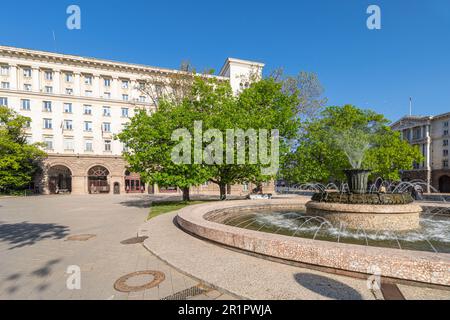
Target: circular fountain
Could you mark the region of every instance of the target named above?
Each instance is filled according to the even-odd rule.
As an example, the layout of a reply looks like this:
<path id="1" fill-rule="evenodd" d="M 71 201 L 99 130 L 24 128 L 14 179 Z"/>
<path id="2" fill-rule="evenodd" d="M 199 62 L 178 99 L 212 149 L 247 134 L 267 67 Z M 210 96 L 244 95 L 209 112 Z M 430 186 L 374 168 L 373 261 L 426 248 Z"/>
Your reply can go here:
<path id="1" fill-rule="evenodd" d="M 349 192 L 329 192 L 325 190 L 314 194 L 311 201 L 306 204 L 306 213 L 311 216 L 318 216 L 322 217 L 334 225 L 343 225 L 349 229 L 362 229 L 370 231 L 388 230 L 397 231 L 401 231 L 414 230 L 420 228 L 420 214 L 423 210 L 419 205 L 415 204 L 413 199 L 409 193 L 369 193 L 367 187 L 370 170 L 352 169 L 354 170 L 345 170 L 348 182 Z"/>

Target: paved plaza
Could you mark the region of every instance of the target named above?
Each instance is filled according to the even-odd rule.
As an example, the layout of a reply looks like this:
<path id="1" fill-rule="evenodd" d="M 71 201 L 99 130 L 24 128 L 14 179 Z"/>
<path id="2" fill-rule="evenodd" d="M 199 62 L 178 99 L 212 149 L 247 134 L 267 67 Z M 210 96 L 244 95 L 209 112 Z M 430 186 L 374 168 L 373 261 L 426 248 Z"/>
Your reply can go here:
<path id="1" fill-rule="evenodd" d="M 230 250 L 188 235 L 173 224 L 175 213 L 166 214 L 146 222 L 151 202 L 159 199 L 150 195 L 107 196 L 46 196 L 19 198 L 0 198 L 0 299 L 177 299 L 309 299 L 384 299 L 383 294 L 369 290 L 365 280 L 352 278 L 281 264 Z M 142 291 L 125 293 L 115 290 L 115 283 L 119 278 L 140 271 L 155 271 L 163 274 L 163 280 L 157 285 Z M 450 291 L 423 288 L 398 284 L 398 288 L 406 299 L 450 299 Z M 78 266 L 81 271 L 81 289 L 69 290 L 67 286 L 69 266 Z M 129 278 L 125 283 L 130 286 L 138 286 L 151 282 L 154 276 L 142 274 Z M 140 231 L 140 235 L 148 236 L 144 243 L 132 243 Z"/>
<path id="2" fill-rule="evenodd" d="M 0 198 L 0 299 L 172 299 L 194 295 L 192 299 L 232 299 L 233 297 L 202 286 L 200 282 L 182 274 L 160 260 L 145 249 L 141 243 L 124 245 L 121 241 L 136 237 L 139 226 L 143 224 L 148 216 L 150 203 L 154 199 L 150 196 L 46 196 L 19 198 Z M 166 278 L 158 286 L 144 291 L 127 293 L 114 290 L 114 284 L 120 277 L 138 271 L 150 270 L 162 272 Z M 67 270 L 72 264 L 81 268 L 81 290 L 69 290 L 66 284 L 68 277 Z M 129 284 L 135 286 L 151 281 L 153 277 L 141 275 L 130 279 Z"/>

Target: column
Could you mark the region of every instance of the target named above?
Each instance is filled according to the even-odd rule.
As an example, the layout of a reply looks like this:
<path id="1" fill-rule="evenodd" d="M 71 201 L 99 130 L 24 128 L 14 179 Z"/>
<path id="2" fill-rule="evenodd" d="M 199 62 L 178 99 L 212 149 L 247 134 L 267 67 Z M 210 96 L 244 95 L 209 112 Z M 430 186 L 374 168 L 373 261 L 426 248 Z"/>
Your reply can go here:
<path id="1" fill-rule="evenodd" d="M 10 89 L 13 90 L 18 90 L 19 88 L 18 82 L 17 65 L 13 64 L 11 65 L 10 63 Z"/>
<path id="2" fill-rule="evenodd" d="M 114 76 L 112 79 L 111 90 L 111 99 L 118 99 L 116 100 L 122 99 L 122 98 L 119 92 L 119 82 L 118 77 Z"/>
<path id="3" fill-rule="evenodd" d="M 40 75 L 39 68 L 37 67 L 32 67 L 32 91 L 35 92 L 40 92 Z"/>
<path id="4" fill-rule="evenodd" d="M 73 91 L 74 96 L 81 96 L 81 89 L 80 91 L 81 86 L 80 81 L 81 77 L 79 72 L 74 72 L 74 93 Z"/>
<path id="5" fill-rule="evenodd" d="M 56 94 L 61 94 L 61 71 L 57 69 L 54 69 L 53 89 L 53 93 Z"/>
<path id="6" fill-rule="evenodd" d="M 93 81 L 92 86 L 93 94 L 92 92 L 93 97 L 98 98 L 103 94 L 100 89 L 101 85 L 100 76 L 99 74 L 93 74 Z"/>
<path id="7" fill-rule="evenodd" d="M 431 143 L 430 128 L 430 124 L 427 124 L 426 127 L 426 160 L 427 180 L 427 193 L 429 193 L 431 192 L 430 188 L 431 182 Z"/>

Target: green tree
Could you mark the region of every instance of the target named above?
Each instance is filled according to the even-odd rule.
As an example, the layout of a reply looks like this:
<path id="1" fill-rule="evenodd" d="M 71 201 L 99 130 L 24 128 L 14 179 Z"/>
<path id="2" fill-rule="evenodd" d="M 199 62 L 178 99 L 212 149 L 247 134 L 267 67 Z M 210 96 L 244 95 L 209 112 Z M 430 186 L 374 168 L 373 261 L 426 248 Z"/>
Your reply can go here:
<path id="1" fill-rule="evenodd" d="M 179 105 L 173 102 L 163 100 L 160 101 L 158 110 L 152 114 L 148 114 L 145 110 L 142 110 L 133 117 L 128 125 L 121 133 L 117 135 L 118 139 L 123 142 L 129 151 L 123 153 L 124 157 L 127 161 L 131 170 L 140 173 L 142 179 L 147 182 L 153 184 L 157 184 L 162 187 L 175 186 L 181 189 L 183 193 L 183 201 L 190 201 L 189 188 L 192 186 L 198 185 L 207 181 L 210 175 L 208 168 L 200 164 L 176 164 L 172 161 L 171 156 L 172 151 L 179 142 L 172 140 L 172 133 L 179 128 L 192 126 L 193 121 L 192 114 L 187 113 L 183 104 Z"/>
<path id="2" fill-rule="evenodd" d="M 36 174 L 41 168 L 40 164 L 47 155 L 39 148 L 40 144 L 27 144 L 24 128 L 31 119 L 23 116 L 4 106 L 0 106 L 0 192 L 12 192 L 23 188 L 30 184 Z"/>
<path id="3" fill-rule="evenodd" d="M 372 169 L 372 177 L 380 177 L 391 180 L 398 180 L 400 171 L 412 169 L 413 163 L 422 161 L 422 156 L 418 149 L 409 145 L 406 141 L 402 140 L 399 133 L 392 130 L 388 125 L 389 121 L 382 115 L 369 110 L 363 110 L 351 105 L 347 105 L 340 107 L 335 106 L 326 108 L 318 118 L 304 124 L 302 132 L 298 138 L 296 151 L 286 157 L 282 172 L 282 177 L 291 182 L 301 183 L 310 182 L 328 182 L 332 180 L 343 181 L 345 177 L 342 170 L 353 167 L 360 167 Z"/>

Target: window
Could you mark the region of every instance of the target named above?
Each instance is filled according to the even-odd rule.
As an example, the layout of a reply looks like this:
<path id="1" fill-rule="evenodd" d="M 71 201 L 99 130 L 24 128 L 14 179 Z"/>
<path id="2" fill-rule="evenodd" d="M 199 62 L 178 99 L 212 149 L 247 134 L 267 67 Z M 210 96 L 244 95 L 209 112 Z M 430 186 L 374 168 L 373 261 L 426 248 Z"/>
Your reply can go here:
<path id="1" fill-rule="evenodd" d="M 448 156 L 449 154 L 449 150 L 448 149 L 444 149 L 443 152 L 443 156 Z"/>
<path id="2" fill-rule="evenodd" d="M 67 151 L 73 151 L 74 149 L 74 142 L 73 138 L 64 138 L 63 144 L 64 146 L 64 150 Z"/>
<path id="3" fill-rule="evenodd" d="M 53 150 L 53 138 L 51 137 L 44 137 L 44 146 L 45 150 Z"/>
<path id="4" fill-rule="evenodd" d="M 69 88 L 65 88 L 67 89 L 65 91 L 67 95 L 72 95 L 73 93 L 73 89 Z"/>
<path id="5" fill-rule="evenodd" d="M 112 132 L 111 131 L 111 124 L 108 122 L 104 122 L 102 125 L 102 131 L 108 133 Z"/>
<path id="6" fill-rule="evenodd" d="M 121 108 L 121 111 L 122 117 L 128 118 L 129 116 L 128 108 Z"/>
<path id="7" fill-rule="evenodd" d="M 449 168 L 449 160 L 443 160 L 443 168 Z"/>
<path id="8" fill-rule="evenodd" d="M 0 75 L 3 76 L 8 76 L 9 74 L 9 70 L 10 70 L 9 66 L 5 65 L 2 65 L 0 69 Z"/>
<path id="9" fill-rule="evenodd" d="M 8 106 L 8 98 L 4 97 L 0 97 L 0 106 Z"/>
<path id="10" fill-rule="evenodd" d="M 86 90 L 85 92 L 85 96 L 88 97 L 92 97 L 92 91 L 90 90 Z"/>
<path id="11" fill-rule="evenodd" d="M 111 97 L 111 93 L 109 92 L 105 92 L 104 95 L 105 100 L 106 99 L 110 99 Z"/>
<path id="12" fill-rule="evenodd" d="M 443 135 L 446 136 L 450 135 L 449 134 L 449 130 L 444 130 L 444 131 Z"/>
<path id="13" fill-rule="evenodd" d="M 129 99 L 129 95 L 127 94 L 123 94 L 122 97 L 123 102 L 124 101 L 128 101 Z"/>
<path id="14" fill-rule="evenodd" d="M 45 71 L 44 74 L 44 79 L 48 81 L 54 80 L 53 79 L 53 72 L 51 71 Z"/>
<path id="15" fill-rule="evenodd" d="M 32 72 L 31 68 L 24 68 L 23 71 L 23 76 L 27 78 L 30 78 L 32 76 Z"/>
<path id="16" fill-rule="evenodd" d="M 86 75 L 84 78 L 86 86 L 87 85 L 92 85 L 93 79 L 91 75 Z"/>
<path id="17" fill-rule="evenodd" d="M 84 124 L 84 131 L 88 132 L 92 132 L 92 122 L 90 121 L 85 121 Z"/>
<path id="18" fill-rule="evenodd" d="M 32 85 L 30 84 L 24 84 L 24 91 L 32 91 Z"/>
<path id="19" fill-rule="evenodd" d="M 128 89 L 129 87 L 129 81 L 127 80 L 122 80 L 122 89 Z"/>
<path id="20" fill-rule="evenodd" d="M 111 79 L 109 78 L 104 78 L 104 86 L 106 87 L 110 87 L 111 85 Z"/>
<path id="21" fill-rule="evenodd" d="M 413 139 L 416 140 L 421 138 L 421 128 L 419 127 L 417 127 L 413 129 Z"/>
<path id="22" fill-rule="evenodd" d="M 31 120 L 26 120 L 25 124 L 25 128 L 31 128 Z"/>
<path id="23" fill-rule="evenodd" d="M 73 130 L 73 124 L 72 120 L 64 120 L 64 130 L 68 130 L 69 131 Z"/>
<path id="24" fill-rule="evenodd" d="M 103 109 L 103 116 L 106 117 L 110 117 L 111 115 L 111 108 L 106 106 L 104 106 Z"/>
<path id="25" fill-rule="evenodd" d="M 249 187 L 248 183 L 244 183 L 243 186 L 243 192 L 247 192 L 249 188 L 247 187 Z"/>
<path id="26" fill-rule="evenodd" d="M 43 118 L 43 124 L 44 124 L 43 128 L 46 129 L 52 129 L 52 119 L 45 118 L 44 120 Z"/>
<path id="27" fill-rule="evenodd" d="M 4 89 L 10 89 L 10 83 L 8 82 L 1 82 L 1 88 Z"/>
<path id="28" fill-rule="evenodd" d="M 143 82 L 139 82 L 139 88 L 140 90 L 144 90 L 145 88 L 145 83 Z"/>
<path id="29" fill-rule="evenodd" d="M 107 152 L 111 152 L 111 140 L 105 140 L 104 143 L 104 151 Z"/>
<path id="30" fill-rule="evenodd" d="M 84 111 L 83 111 L 85 115 L 92 115 L 92 106 L 90 105 L 84 105 Z"/>
<path id="31" fill-rule="evenodd" d="M 65 75 L 65 81 L 68 82 L 73 82 L 73 73 L 69 72 L 66 72 Z"/>
<path id="32" fill-rule="evenodd" d="M 32 135 L 26 135 L 25 140 L 26 138 L 26 143 L 30 145 L 30 144 L 34 144 L 33 143 Z"/>
<path id="33" fill-rule="evenodd" d="M 84 147 L 85 147 L 85 151 L 88 152 L 92 152 L 93 150 L 93 141 L 91 140 L 85 140 Z"/>
<path id="34" fill-rule="evenodd" d="M 43 111 L 48 112 L 52 112 L 52 103 L 49 101 L 44 101 L 43 104 Z"/>
<path id="35" fill-rule="evenodd" d="M 139 100 L 141 103 L 145 103 L 146 101 L 146 97 L 145 96 L 141 96 L 140 95 Z"/>
<path id="36" fill-rule="evenodd" d="M 64 103 L 64 113 L 72 113 L 72 104 L 70 103 Z"/>
<path id="37" fill-rule="evenodd" d="M 45 86 L 45 92 L 50 94 L 53 93 L 53 87 L 51 86 Z"/>
<path id="38" fill-rule="evenodd" d="M 444 123 L 444 127 L 449 127 L 449 121 L 445 121 Z"/>
<path id="39" fill-rule="evenodd" d="M 29 111 L 31 109 L 30 100 L 28 99 L 22 99 L 21 102 L 21 108 L 22 110 L 26 110 Z"/>

